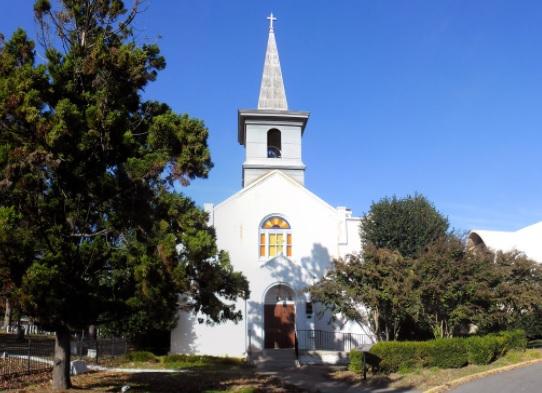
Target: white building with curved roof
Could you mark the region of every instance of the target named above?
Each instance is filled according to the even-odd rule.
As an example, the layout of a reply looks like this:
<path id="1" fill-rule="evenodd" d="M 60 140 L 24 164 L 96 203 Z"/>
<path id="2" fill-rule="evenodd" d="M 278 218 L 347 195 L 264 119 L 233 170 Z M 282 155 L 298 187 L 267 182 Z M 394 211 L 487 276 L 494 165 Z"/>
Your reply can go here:
<path id="1" fill-rule="evenodd" d="M 471 230 L 468 240 L 470 245 L 475 246 L 484 246 L 491 250 L 507 252 L 516 250 L 524 253 L 527 257 L 536 261 L 542 264 L 542 221 L 518 230 L 510 232 L 504 231 L 480 230 Z"/>

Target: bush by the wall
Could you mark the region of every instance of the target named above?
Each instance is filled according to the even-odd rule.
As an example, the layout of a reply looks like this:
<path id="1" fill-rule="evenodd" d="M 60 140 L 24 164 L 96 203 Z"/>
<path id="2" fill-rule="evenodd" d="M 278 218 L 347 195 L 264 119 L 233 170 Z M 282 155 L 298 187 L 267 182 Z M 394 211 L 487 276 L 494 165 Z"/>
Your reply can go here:
<path id="1" fill-rule="evenodd" d="M 485 365 L 490 363 L 495 359 L 504 353 L 505 340 L 500 337 L 489 335 L 487 336 L 480 336 L 470 337 L 465 339 L 465 344 L 467 351 L 469 364 Z"/>
<path id="2" fill-rule="evenodd" d="M 369 351 L 379 359 L 377 363 L 379 370 L 385 373 L 395 372 L 401 370 L 423 367 L 454 368 L 459 368 L 469 364 L 487 364 L 503 355 L 509 350 L 514 349 L 518 350 L 526 349 L 527 339 L 524 331 L 515 330 L 482 336 L 478 336 L 466 338 L 460 338 L 438 339 L 420 342 L 406 341 L 399 342 L 393 341 L 376 343 Z M 357 372 L 361 371 L 362 365 L 362 353 L 354 349 L 350 354 L 349 370 Z"/>
<path id="3" fill-rule="evenodd" d="M 460 338 L 442 338 L 439 339 L 428 341 L 426 357 L 423 365 L 426 367 L 451 368 L 459 368 L 465 366 L 468 362 L 467 351 L 465 345 L 464 339 Z"/>
<path id="4" fill-rule="evenodd" d="M 416 342 L 406 341 L 400 342 L 391 341 L 387 342 L 379 342 L 372 347 L 370 352 L 377 356 L 380 360 L 379 365 L 380 370 L 384 372 L 394 372 L 400 369 L 409 369 L 424 366 L 424 359 L 427 358 L 427 349 L 430 342 Z"/>
<path id="5" fill-rule="evenodd" d="M 497 335 L 505 339 L 505 350 L 526 350 L 528 341 L 525 331 L 521 329 L 515 329 L 517 330 L 506 331 L 498 333 Z"/>

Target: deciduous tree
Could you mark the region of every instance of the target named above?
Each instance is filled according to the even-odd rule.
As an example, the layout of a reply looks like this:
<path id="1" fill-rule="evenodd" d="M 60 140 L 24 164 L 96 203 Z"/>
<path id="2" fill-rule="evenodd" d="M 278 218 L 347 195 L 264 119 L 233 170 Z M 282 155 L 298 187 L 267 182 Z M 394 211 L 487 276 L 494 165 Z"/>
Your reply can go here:
<path id="1" fill-rule="evenodd" d="M 351 255 L 345 259 L 336 260 L 333 267 L 322 280 L 310 288 L 311 297 L 316 302 L 320 302 L 335 313 L 339 313 L 363 325 L 369 324 L 374 334 L 381 340 L 398 339 L 403 323 L 407 317 L 416 317 L 419 312 L 419 297 L 415 289 L 416 278 L 411 262 L 398 253 L 385 249 L 379 249 L 371 245 L 366 245 L 362 257 L 358 255 Z"/>
<path id="2" fill-rule="evenodd" d="M 488 317 L 488 313 L 494 301 L 494 288 L 499 281 L 497 270 L 489 253 L 481 253 L 476 255 L 467 250 L 462 239 L 457 236 L 451 234 L 437 240 L 428 246 L 425 251 L 412 261 L 416 277 L 416 289 L 420 295 L 420 314 L 419 323 L 428 324 L 435 337 L 450 337 L 463 332 L 472 324 L 478 326 L 485 325 Z"/>

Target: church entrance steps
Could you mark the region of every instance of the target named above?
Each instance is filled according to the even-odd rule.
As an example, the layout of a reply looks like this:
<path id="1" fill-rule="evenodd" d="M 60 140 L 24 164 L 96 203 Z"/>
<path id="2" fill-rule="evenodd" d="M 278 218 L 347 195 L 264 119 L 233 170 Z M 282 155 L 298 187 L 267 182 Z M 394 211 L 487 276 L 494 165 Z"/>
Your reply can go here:
<path id="1" fill-rule="evenodd" d="M 302 365 L 320 365 L 324 364 L 331 365 L 343 365 L 348 364 L 348 353 L 341 351 L 319 350 L 305 350 L 307 351 L 300 350 L 299 355 L 299 363 Z"/>
<path id="2" fill-rule="evenodd" d="M 298 364 L 296 360 L 295 351 L 292 347 L 288 349 L 266 349 L 262 351 L 252 353 L 249 357 L 249 361 L 261 370 L 270 370 L 283 369 L 297 367 Z"/>

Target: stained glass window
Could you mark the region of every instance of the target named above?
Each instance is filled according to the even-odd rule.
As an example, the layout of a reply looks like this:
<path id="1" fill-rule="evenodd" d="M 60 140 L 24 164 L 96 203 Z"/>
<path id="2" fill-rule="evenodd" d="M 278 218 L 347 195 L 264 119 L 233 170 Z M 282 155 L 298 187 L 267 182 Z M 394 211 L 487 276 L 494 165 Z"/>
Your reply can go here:
<path id="1" fill-rule="evenodd" d="M 261 233 L 260 236 L 260 256 L 262 257 L 266 255 L 266 235 L 265 233 Z"/>
<path id="2" fill-rule="evenodd" d="M 290 227 L 287 221 L 280 217 L 272 217 L 265 221 L 262 227 L 265 229 L 272 229 L 270 228 L 277 229 L 290 229 Z"/>
<path id="3" fill-rule="evenodd" d="M 265 220 L 260 229 L 259 240 L 259 257 L 274 257 L 282 254 L 291 257 L 292 255 L 292 236 L 289 223 L 281 217 L 277 216 L 273 216 Z"/>

